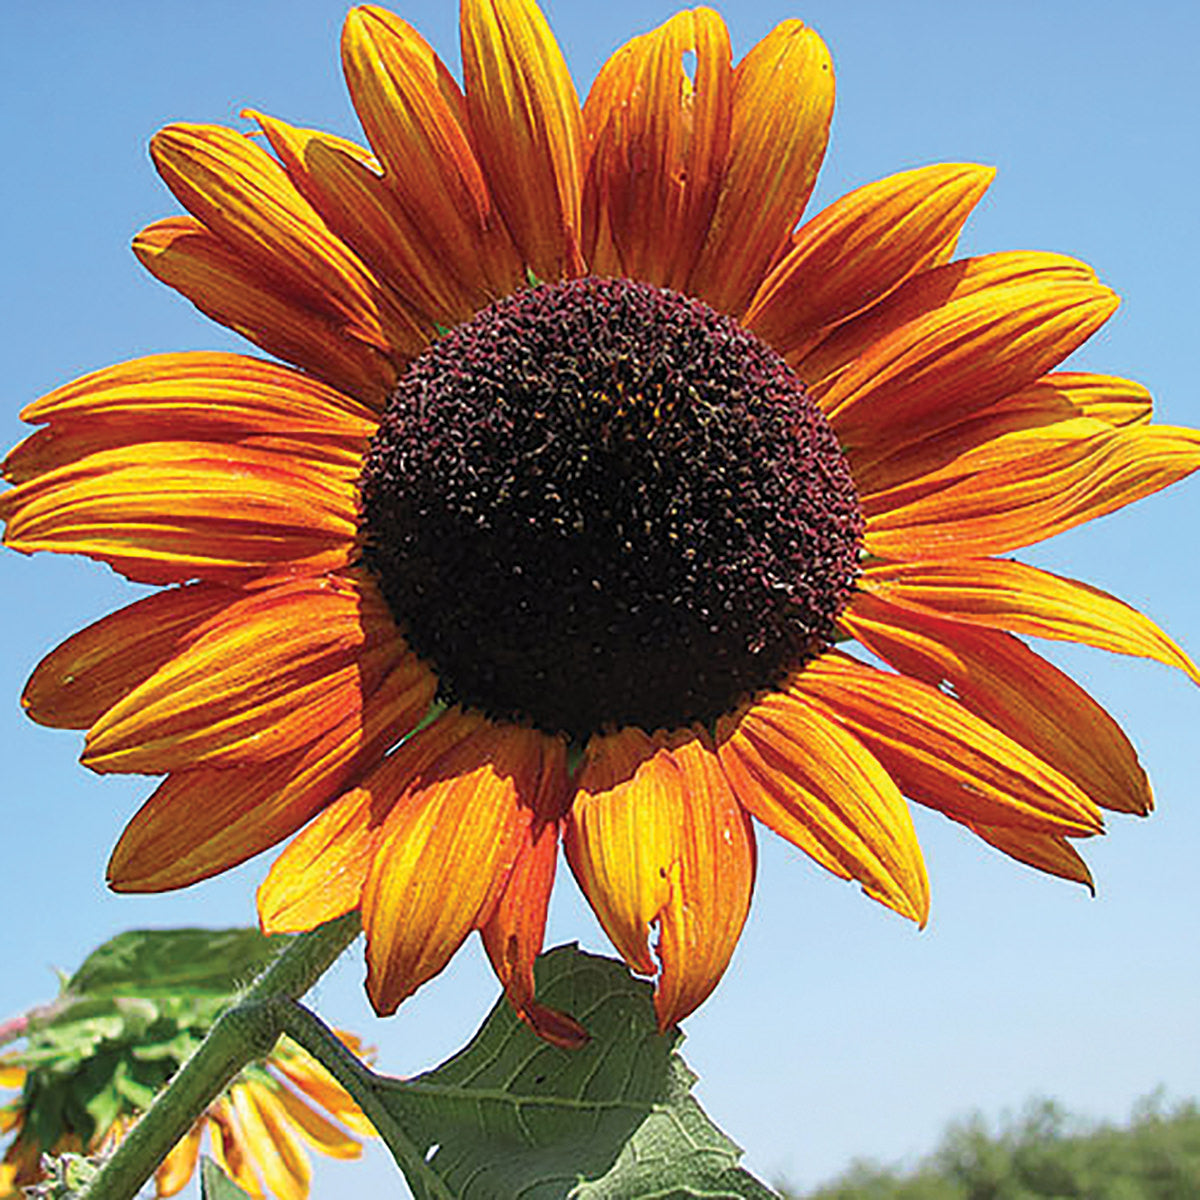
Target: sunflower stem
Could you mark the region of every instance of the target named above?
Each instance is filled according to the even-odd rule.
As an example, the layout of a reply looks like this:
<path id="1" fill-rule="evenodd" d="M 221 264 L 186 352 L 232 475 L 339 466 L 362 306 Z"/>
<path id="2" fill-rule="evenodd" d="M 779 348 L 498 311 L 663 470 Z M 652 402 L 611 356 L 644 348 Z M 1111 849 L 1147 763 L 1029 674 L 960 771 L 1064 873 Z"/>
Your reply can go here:
<path id="1" fill-rule="evenodd" d="M 405 1090 L 405 1081 L 377 1074 L 356 1057 L 325 1023 L 310 1010 L 294 1000 L 280 998 L 272 1002 L 280 1030 L 314 1057 L 351 1096 L 382 1138 L 411 1185 L 417 1179 L 423 1184 L 426 1195 L 443 1200 L 453 1200 L 453 1194 L 447 1188 L 443 1179 L 429 1167 L 425 1151 L 410 1136 L 385 1103 L 384 1097 L 389 1090 Z"/>
<path id="2" fill-rule="evenodd" d="M 132 1200 L 168 1153 L 239 1071 L 270 1053 L 283 1029 L 284 1000 L 291 1001 L 307 992 L 361 931 L 358 913 L 352 913 L 292 939 L 286 947 L 237 1002 L 223 1012 L 200 1045 L 80 1195 L 80 1200 Z"/>

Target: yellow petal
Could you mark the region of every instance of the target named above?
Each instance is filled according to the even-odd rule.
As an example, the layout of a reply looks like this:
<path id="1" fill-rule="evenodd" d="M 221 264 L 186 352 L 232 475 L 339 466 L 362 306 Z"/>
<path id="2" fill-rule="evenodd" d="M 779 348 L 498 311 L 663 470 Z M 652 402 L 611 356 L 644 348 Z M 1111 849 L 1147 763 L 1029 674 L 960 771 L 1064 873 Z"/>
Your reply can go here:
<path id="1" fill-rule="evenodd" d="M 1102 831 L 1100 810 L 1077 786 L 1019 744 L 941 692 L 917 680 L 877 670 L 835 651 L 808 664 L 789 682 L 788 691 L 815 702 L 855 735 L 874 755 L 908 798 L 948 813 L 961 820 L 1025 828 L 1058 835 L 1084 836 Z"/>
<path id="2" fill-rule="evenodd" d="M 743 322 L 791 361 L 798 361 L 826 330 L 879 302 L 912 276 L 941 262 L 952 250 L 965 221 L 990 184 L 995 171 L 972 164 L 941 164 L 896 174 L 848 193 L 799 229 L 787 253 L 758 288 Z"/>
<path id="3" fill-rule="evenodd" d="M 592 151 L 584 188 L 584 254 L 594 274 L 621 275 L 680 290 L 686 286 L 712 222 L 724 175 L 730 139 L 732 75 L 729 35 L 720 17 L 709 8 L 681 12 L 655 30 L 630 41 L 609 59 L 596 78 L 583 111 Z M 694 80 L 685 69 L 684 58 L 695 54 Z"/>
<path id="4" fill-rule="evenodd" d="M 361 710 L 362 694 L 374 690 L 403 648 L 386 608 L 374 588 L 349 579 L 326 577 L 262 589 L 227 607 L 194 641 L 105 713 L 89 732 L 83 761 L 94 770 L 154 773 L 211 765 L 264 761 L 316 741 L 351 710 Z"/>
<path id="5" fill-rule="evenodd" d="M 929 887 L 922 856 L 907 806 L 886 770 L 858 740 L 798 692 L 774 692 L 755 701 L 743 713 L 722 719 L 717 728 L 721 761 L 739 800 L 754 816 L 840 878 L 856 880 L 868 895 L 923 926 L 929 913 Z"/>
<path id="6" fill-rule="evenodd" d="M 1151 424 L 1115 428 L 1095 419 L 1081 418 L 1005 435 L 965 454 L 947 466 L 909 483 L 861 498 L 867 525 L 865 548 L 880 558 L 960 558 L 1002 554 L 1034 543 L 1121 508 L 1174 483 L 1200 468 L 1200 431 Z"/>
<path id="7" fill-rule="evenodd" d="M 563 56 L 545 19 L 534 0 L 463 0 L 461 7 L 461 38 L 467 109 L 476 146 L 492 196 L 525 262 L 540 280 L 551 281 L 581 273 L 580 212 L 584 147 L 579 101 Z"/>
<path id="8" fill-rule="evenodd" d="M 1200 672 L 1186 653 L 1148 617 L 1100 589 L 1011 560 L 975 559 L 874 565 L 865 569 L 859 585 L 891 600 L 959 620 L 1020 634 L 1080 643 L 1123 654 L 1152 659 L 1183 670 L 1192 680 L 1200 684 Z"/>
<path id="9" fill-rule="evenodd" d="M 839 619 L 842 627 L 896 670 L 954 695 L 960 704 L 1020 743 L 1068 778 L 1102 808 L 1145 814 L 1154 806 L 1149 784 L 1131 745 L 1114 720 L 1072 680 L 1008 634 L 941 618 L 861 592 Z"/>
<path id="10" fill-rule="evenodd" d="M 817 33 L 797 20 L 785 20 L 748 52 L 734 72 L 731 99 L 731 129 L 728 162 L 712 223 L 687 290 L 721 311 L 737 316 L 744 312 L 768 269 L 786 246 L 812 192 L 824 155 L 834 103 L 834 74 L 830 53 Z"/>
<path id="11" fill-rule="evenodd" d="M 404 21 L 379 7 L 365 6 L 350 10 L 342 37 L 342 64 L 357 113 L 383 168 L 383 179 L 420 235 L 426 238 L 436 261 L 481 300 L 475 307 L 514 291 L 523 282 L 521 261 L 491 200 L 480 164 L 471 145 L 465 98 L 448 70 L 422 36 Z"/>
<path id="12" fill-rule="evenodd" d="M 581 887 L 613 943 L 632 968 L 648 975 L 657 972 L 648 942 L 651 926 L 659 926 L 658 953 L 662 966 L 654 998 L 661 1028 L 669 1027 L 694 1010 L 713 989 L 730 960 L 748 911 L 755 866 L 754 843 L 748 820 L 732 794 L 708 737 L 699 733 L 648 736 L 633 728 L 593 738 L 589 744 L 564 832 L 567 857 Z"/>
<path id="13" fill-rule="evenodd" d="M 518 853 L 522 832 L 545 806 L 544 794 L 561 795 L 565 780 L 565 747 L 560 740 L 515 726 L 484 723 L 460 739 L 414 779 L 389 814 L 362 892 L 363 925 L 367 935 L 368 993 L 377 1012 L 387 1016 L 426 980 L 438 973 L 472 930 L 486 923 L 506 885 Z"/>

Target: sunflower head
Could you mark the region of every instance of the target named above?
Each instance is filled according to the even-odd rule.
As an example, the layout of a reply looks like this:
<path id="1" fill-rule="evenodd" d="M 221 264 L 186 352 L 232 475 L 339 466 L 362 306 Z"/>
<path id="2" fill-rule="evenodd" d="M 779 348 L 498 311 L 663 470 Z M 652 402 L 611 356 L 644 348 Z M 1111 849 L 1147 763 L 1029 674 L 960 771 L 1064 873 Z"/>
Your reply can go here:
<path id="1" fill-rule="evenodd" d="M 41 663 L 23 697 L 34 720 L 87 731 L 86 765 L 166 776 L 124 832 L 109 867 L 115 889 L 151 892 L 203 880 L 291 837 L 257 894 L 264 929 L 303 930 L 357 908 L 367 933 L 368 992 L 389 1013 L 477 932 L 513 1005 L 542 1035 L 571 1046 L 586 1035 L 572 1017 L 539 1004 L 532 979 L 560 848 L 609 938 L 633 970 L 654 976 L 664 1028 L 701 1004 L 728 965 L 748 911 L 763 828 L 905 917 L 924 923 L 930 893 L 908 805 L 932 807 L 1019 862 L 1090 884 L 1074 842 L 1103 830 L 1101 811 L 1148 812 L 1150 788 L 1130 742 L 1096 702 L 1023 640 L 1054 637 L 1197 669 L 1151 621 L 1097 590 L 1012 560 L 1012 553 L 1150 494 L 1200 466 L 1200 435 L 1149 423 L 1150 397 L 1136 382 L 1059 368 L 1113 312 L 1117 300 L 1087 265 L 1055 254 L 1009 253 L 955 259 L 956 240 L 993 173 L 972 163 L 929 166 L 882 178 L 809 215 L 805 212 L 826 148 L 835 92 L 829 52 L 813 29 L 785 20 L 735 64 L 725 24 L 710 8 L 683 12 L 617 50 L 581 104 L 554 36 L 534 0 L 462 0 L 462 81 L 407 22 L 375 6 L 350 12 L 342 61 L 365 143 L 247 113 L 263 136 L 207 125 L 171 125 L 152 140 L 154 164 L 185 211 L 144 229 L 133 248 L 150 272 L 263 353 L 164 355 L 103 369 L 32 403 L 23 415 L 41 427 L 6 458 L 5 541 L 17 550 L 84 553 L 160 590 L 78 633 Z"/>

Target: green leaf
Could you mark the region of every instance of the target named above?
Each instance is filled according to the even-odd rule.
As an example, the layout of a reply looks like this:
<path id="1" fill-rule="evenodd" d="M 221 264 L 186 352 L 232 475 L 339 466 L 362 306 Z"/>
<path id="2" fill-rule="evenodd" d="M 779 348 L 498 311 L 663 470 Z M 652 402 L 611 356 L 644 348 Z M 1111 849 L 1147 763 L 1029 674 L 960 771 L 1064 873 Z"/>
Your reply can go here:
<path id="1" fill-rule="evenodd" d="M 139 930 L 124 932 L 95 949 L 67 982 L 66 991 L 75 995 L 103 996 L 107 995 L 168 996 L 191 993 L 229 993 L 249 985 L 290 939 L 283 937 L 268 938 L 252 927 L 215 930 L 199 929 Z"/>
<path id="2" fill-rule="evenodd" d="M 543 956 L 537 965 L 539 999 L 578 1018 L 592 1038 L 582 1050 L 564 1051 L 540 1040 L 519 1021 L 505 1000 L 497 1004 L 470 1045 L 443 1065 L 410 1081 L 377 1080 L 371 1087 L 391 1122 L 372 1117 L 406 1176 L 417 1200 L 484 1200 L 500 1196 L 539 1200 L 631 1200 L 703 1198 L 710 1200 L 763 1200 L 776 1195 L 738 1165 L 741 1151 L 705 1114 L 690 1092 L 695 1079 L 676 1051 L 680 1033 L 658 1034 L 650 985 L 633 978 L 623 965 L 565 945 Z"/>
<path id="3" fill-rule="evenodd" d="M 207 1156 L 203 1156 L 201 1166 L 201 1200 L 250 1200 L 249 1194 L 232 1181 L 219 1165 Z"/>

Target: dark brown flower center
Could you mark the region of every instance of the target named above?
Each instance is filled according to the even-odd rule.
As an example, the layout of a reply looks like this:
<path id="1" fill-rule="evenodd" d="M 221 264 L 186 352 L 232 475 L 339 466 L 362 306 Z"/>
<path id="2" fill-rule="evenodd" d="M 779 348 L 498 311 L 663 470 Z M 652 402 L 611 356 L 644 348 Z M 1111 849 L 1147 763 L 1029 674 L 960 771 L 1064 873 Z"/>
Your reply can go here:
<path id="1" fill-rule="evenodd" d="M 415 649 L 435 667 L 446 699 L 579 739 L 606 728 L 636 725 L 648 731 L 711 721 L 828 646 L 856 577 L 863 523 L 847 462 L 826 420 L 776 352 L 724 315 L 673 292 L 625 280 L 587 278 L 523 291 L 497 303 L 443 337 L 412 365 L 389 400 L 361 477 L 365 559 Z"/>

